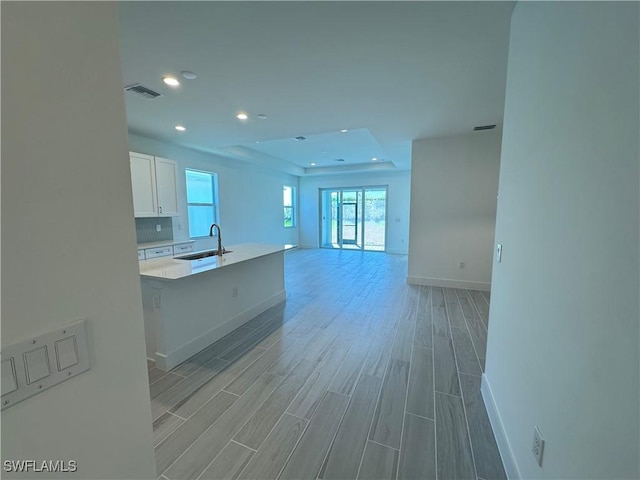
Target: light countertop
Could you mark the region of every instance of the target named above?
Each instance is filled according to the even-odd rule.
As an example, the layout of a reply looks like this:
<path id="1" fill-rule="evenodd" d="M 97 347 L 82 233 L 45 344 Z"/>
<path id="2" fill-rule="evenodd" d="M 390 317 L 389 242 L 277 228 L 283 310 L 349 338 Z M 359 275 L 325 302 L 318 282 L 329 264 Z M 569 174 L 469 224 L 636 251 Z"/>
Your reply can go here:
<path id="1" fill-rule="evenodd" d="M 180 260 L 169 257 L 163 257 L 139 261 L 139 270 L 141 276 L 152 279 L 175 280 L 218 269 L 264 256 L 296 248 L 296 245 L 282 244 L 239 244 L 226 247 L 229 253 L 225 253 L 223 257 L 213 256 L 195 260 Z"/>
<path id="2" fill-rule="evenodd" d="M 177 245 L 192 243 L 195 241 L 191 240 L 165 240 L 163 241 L 149 242 L 145 243 L 141 243 L 137 244 L 137 249 L 145 249 Z"/>

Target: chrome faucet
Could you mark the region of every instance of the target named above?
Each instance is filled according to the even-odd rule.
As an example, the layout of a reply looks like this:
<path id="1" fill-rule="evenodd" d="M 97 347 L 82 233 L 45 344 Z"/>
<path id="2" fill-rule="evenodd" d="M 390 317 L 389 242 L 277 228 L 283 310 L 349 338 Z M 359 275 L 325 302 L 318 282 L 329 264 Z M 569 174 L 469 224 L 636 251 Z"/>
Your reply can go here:
<path id="1" fill-rule="evenodd" d="M 217 228 L 217 239 L 218 245 L 217 252 L 217 256 L 223 256 L 224 250 L 222 246 L 221 233 L 220 227 L 217 223 L 213 223 L 210 228 L 210 236 L 213 237 L 213 233 L 214 227 Z"/>

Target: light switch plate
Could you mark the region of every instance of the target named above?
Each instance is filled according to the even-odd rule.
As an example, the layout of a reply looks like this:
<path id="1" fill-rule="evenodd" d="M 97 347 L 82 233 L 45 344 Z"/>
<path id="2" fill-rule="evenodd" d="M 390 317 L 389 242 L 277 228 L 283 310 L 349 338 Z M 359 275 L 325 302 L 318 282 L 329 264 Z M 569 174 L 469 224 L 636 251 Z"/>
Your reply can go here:
<path id="1" fill-rule="evenodd" d="M 0 355 L 2 363 L 2 387 L 1 406 L 3 410 L 25 399 L 42 392 L 51 387 L 66 380 L 74 377 L 90 369 L 90 361 L 86 328 L 86 320 L 81 320 L 51 332 L 2 348 Z"/>
<path id="2" fill-rule="evenodd" d="M 496 255 L 496 259 L 498 263 L 501 263 L 502 248 L 502 244 L 498 243 L 497 246 Z"/>

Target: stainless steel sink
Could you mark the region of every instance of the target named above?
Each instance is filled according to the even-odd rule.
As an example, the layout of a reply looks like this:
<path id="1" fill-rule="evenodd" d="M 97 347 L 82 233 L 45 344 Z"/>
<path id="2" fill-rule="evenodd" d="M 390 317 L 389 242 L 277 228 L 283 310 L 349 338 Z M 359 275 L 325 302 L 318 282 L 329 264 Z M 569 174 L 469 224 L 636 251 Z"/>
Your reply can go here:
<path id="1" fill-rule="evenodd" d="M 198 253 L 188 255 L 174 258 L 177 260 L 190 260 L 188 261 L 202 259 L 204 258 L 217 256 L 217 250 L 209 250 L 211 251 L 206 251 Z M 231 250 L 223 250 L 223 254 L 231 253 Z"/>

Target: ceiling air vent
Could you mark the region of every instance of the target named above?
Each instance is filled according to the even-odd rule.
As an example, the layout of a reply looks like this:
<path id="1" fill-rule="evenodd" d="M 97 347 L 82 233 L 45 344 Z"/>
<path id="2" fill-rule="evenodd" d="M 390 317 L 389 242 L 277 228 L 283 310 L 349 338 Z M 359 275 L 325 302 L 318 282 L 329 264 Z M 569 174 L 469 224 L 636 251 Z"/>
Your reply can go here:
<path id="1" fill-rule="evenodd" d="M 337 158 L 339 159 L 334 159 L 334 161 L 339 162 L 344 162 L 345 160 L 341 158 Z"/>
<path id="2" fill-rule="evenodd" d="M 298 136 L 294 137 L 294 140 L 299 142 L 302 141 L 306 140 L 306 137 L 302 136 Z"/>
<path id="3" fill-rule="evenodd" d="M 474 127 L 474 131 L 490 130 L 495 128 L 497 126 L 494 124 L 492 125 L 488 125 L 478 126 Z"/>
<path id="4" fill-rule="evenodd" d="M 145 97 L 146 98 L 153 99 L 161 96 L 161 94 L 150 89 L 140 84 L 136 83 L 125 87 L 125 91 L 136 93 Z"/>

